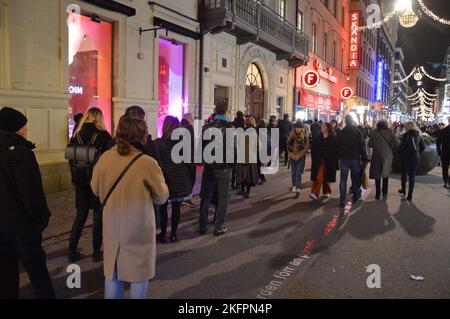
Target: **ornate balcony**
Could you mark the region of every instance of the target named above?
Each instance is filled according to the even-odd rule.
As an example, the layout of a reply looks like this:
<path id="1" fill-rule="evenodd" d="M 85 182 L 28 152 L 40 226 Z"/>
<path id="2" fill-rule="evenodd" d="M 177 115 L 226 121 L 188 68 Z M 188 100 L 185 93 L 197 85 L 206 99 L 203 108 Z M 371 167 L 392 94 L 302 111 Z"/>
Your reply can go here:
<path id="1" fill-rule="evenodd" d="M 204 11 L 204 31 L 214 33 L 227 32 L 236 36 L 238 45 L 241 45 L 249 42 L 253 42 L 274 52 L 277 56 L 277 60 L 288 60 L 290 66 L 295 67 L 305 64 L 308 60 L 308 48 L 309 40 L 307 36 L 286 20 L 264 4 L 256 0 L 206 0 Z"/>

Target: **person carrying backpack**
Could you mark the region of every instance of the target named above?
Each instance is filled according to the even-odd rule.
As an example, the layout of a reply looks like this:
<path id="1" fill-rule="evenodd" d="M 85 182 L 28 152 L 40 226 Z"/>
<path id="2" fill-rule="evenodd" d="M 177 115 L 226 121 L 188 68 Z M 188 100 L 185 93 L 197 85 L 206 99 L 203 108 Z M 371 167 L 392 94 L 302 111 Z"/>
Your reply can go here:
<path id="1" fill-rule="evenodd" d="M 105 127 L 102 111 L 97 108 L 91 108 L 83 117 L 77 130 L 71 140 L 65 155 L 69 160 L 72 176 L 72 181 L 76 188 L 76 217 L 72 226 L 69 244 L 69 261 L 74 262 L 82 259 L 82 255 L 77 251 L 78 244 L 90 210 L 94 210 L 93 221 L 93 253 L 92 257 L 94 262 L 102 261 L 102 255 L 101 249 L 102 241 L 102 213 L 100 201 L 93 193 L 90 184 L 93 169 L 101 154 L 106 151 L 112 137 L 107 131 Z M 82 155 L 87 153 L 88 149 L 92 155 L 88 158 L 83 158 Z"/>

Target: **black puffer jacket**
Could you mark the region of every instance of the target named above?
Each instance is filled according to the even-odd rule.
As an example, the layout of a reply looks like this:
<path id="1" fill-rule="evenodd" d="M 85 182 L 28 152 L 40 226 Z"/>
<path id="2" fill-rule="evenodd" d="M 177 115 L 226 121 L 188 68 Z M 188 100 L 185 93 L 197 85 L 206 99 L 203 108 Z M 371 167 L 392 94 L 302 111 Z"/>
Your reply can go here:
<path id="1" fill-rule="evenodd" d="M 84 144 L 89 144 L 92 139 L 94 134 L 97 133 L 98 135 L 94 144 L 95 145 L 100 147 L 102 153 L 107 150 L 111 140 L 111 135 L 106 131 L 102 131 L 97 129 L 93 123 L 85 123 L 79 133 L 82 140 Z M 99 200 L 93 193 L 90 186 L 83 187 L 76 187 L 76 208 L 84 210 L 92 209 L 99 210 L 101 206 Z M 75 136 L 71 138 L 71 143 L 79 144 L 77 137 Z"/>
<path id="2" fill-rule="evenodd" d="M 171 154 L 173 148 L 178 141 L 156 139 L 156 145 L 161 158 L 161 166 L 165 179 L 167 185 L 169 189 L 170 199 L 179 199 L 184 198 L 190 195 L 191 191 L 191 185 L 188 168 L 185 163 L 181 163 L 177 164 L 173 162 Z"/>
<path id="3" fill-rule="evenodd" d="M 33 152 L 34 145 L 20 136 L 15 134 L 0 130 L 0 200 L 1 204 L 0 215 L 0 233 L 23 237 L 33 236 L 34 234 L 42 232 L 48 224 L 50 214 L 44 194 L 41 175 L 37 161 Z"/>
<path id="4" fill-rule="evenodd" d="M 419 161 L 420 157 L 420 153 L 422 153 L 425 149 L 424 144 L 419 132 L 415 130 L 410 130 L 402 136 L 400 145 L 398 149 L 398 152 L 403 162 L 415 162 Z"/>

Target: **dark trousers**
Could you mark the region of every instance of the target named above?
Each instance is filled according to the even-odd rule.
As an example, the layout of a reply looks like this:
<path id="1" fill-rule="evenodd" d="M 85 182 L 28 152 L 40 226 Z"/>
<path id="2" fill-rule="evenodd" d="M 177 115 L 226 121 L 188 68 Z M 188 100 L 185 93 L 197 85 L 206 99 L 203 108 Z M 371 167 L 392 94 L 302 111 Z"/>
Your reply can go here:
<path id="1" fill-rule="evenodd" d="M 442 171 L 443 179 L 445 184 L 450 184 L 449 173 L 450 159 L 449 159 L 442 157 L 441 158 Z"/>
<path id="2" fill-rule="evenodd" d="M 231 171 L 229 168 L 225 169 L 214 169 L 206 167 L 203 173 L 201 191 L 201 199 L 199 219 L 200 230 L 205 232 L 207 231 L 209 207 L 215 188 L 217 187 L 218 198 L 217 199 L 217 207 L 215 217 L 215 231 L 221 230 L 225 221 L 228 204 L 228 198 L 230 187 Z"/>
<path id="3" fill-rule="evenodd" d="M 180 210 L 181 202 L 171 202 L 171 206 L 172 210 L 171 215 L 171 230 L 172 234 L 177 234 L 178 227 L 180 220 Z M 166 204 L 160 206 L 160 217 L 161 235 L 166 236 L 168 220 L 168 202 L 164 203 Z"/>
<path id="4" fill-rule="evenodd" d="M 77 249 L 80 238 L 87 219 L 88 218 L 89 210 L 77 209 L 76 216 L 72 228 L 69 243 L 69 249 L 74 252 Z M 93 233 L 92 237 L 93 249 L 94 254 L 101 252 L 102 238 L 102 210 L 94 210 L 93 219 Z"/>
<path id="5" fill-rule="evenodd" d="M 288 140 L 287 136 L 286 138 L 281 137 L 283 138 L 280 138 L 280 143 L 279 148 L 280 146 L 280 153 L 279 151 L 280 157 L 283 152 L 284 154 L 284 165 L 287 165 L 288 163 Z"/>
<path id="6" fill-rule="evenodd" d="M 55 298 L 55 294 L 47 267 L 46 262 L 46 254 L 42 248 L 42 234 L 37 234 L 28 238 L 16 238 L 0 234 L 0 299 L 17 299 L 19 296 L 19 261 L 21 262 L 29 277 L 37 299 L 51 299 Z"/>
<path id="7" fill-rule="evenodd" d="M 388 192 L 388 188 L 389 178 L 383 178 L 382 181 L 382 189 L 381 186 L 381 179 L 375 179 L 376 191 L 376 195 L 377 197 L 381 196 L 382 193 L 384 197 L 385 196 L 386 196 Z"/>
<path id="8" fill-rule="evenodd" d="M 409 182 L 408 197 L 412 197 L 413 191 L 414 191 L 415 181 L 416 172 L 417 170 L 419 161 L 417 160 L 410 161 L 406 160 L 407 161 L 403 160 L 402 162 L 401 179 L 401 186 L 402 190 L 406 192 L 406 188 L 407 178 L 409 179 Z"/>
<path id="9" fill-rule="evenodd" d="M 361 196 L 361 189 L 360 191 L 361 183 L 361 179 L 362 175 L 361 174 L 362 168 L 361 161 L 356 160 L 340 159 L 340 168 L 341 172 L 340 179 L 340 202 L 341 204 L 345 202 L 347 193 L 347 180 L 350 171 L 351 176 L 352 186 L 353 199 L 358 200 Z"/>
<path id="10" fill-rule="evenodd" d="M 190 165 L 188 165 L 189 177 L 191 185 L 191 192 L 192 192 L 195 185 L 196 179 L 196 174 L 197 172 L 196 165 L 194 164 Z"/>

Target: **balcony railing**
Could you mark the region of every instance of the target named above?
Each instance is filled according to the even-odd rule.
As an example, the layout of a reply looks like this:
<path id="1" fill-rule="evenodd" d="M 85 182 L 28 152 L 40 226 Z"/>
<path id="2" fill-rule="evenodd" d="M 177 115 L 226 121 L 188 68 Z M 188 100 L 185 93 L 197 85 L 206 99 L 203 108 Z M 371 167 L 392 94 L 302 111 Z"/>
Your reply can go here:
<path id="1" fill-rule="evenodd" d="M 278 54 L 278 56 L 286 58 L 295 64 L 294 60 L 304 62 L 308 61 L 308 48 L 309 40 L 307 36 L 288 21 L 264 4 L 256 0 L 206 0 L 204 11 L 204 25 L 207 32 L 215 32 L 226 31 L 238 36 L 238 42 L 242 43 L 239 39 L 248 39 L 268 48 Z"/>

